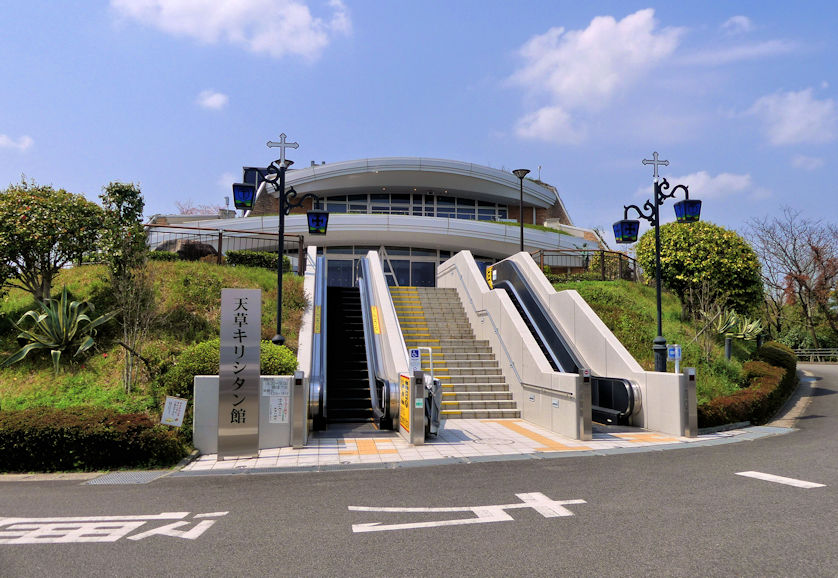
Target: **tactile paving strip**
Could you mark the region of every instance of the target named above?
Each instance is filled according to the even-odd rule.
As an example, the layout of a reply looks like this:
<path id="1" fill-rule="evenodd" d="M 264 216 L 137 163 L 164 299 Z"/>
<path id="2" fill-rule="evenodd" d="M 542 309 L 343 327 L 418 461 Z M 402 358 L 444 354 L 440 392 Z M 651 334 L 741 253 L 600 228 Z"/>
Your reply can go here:
<path id="1" fill-rule="evenodd" d="M 146 484 L 168 473 L 168 471 L 137 471 L 135 472 L 115 472 L 109 473 L 85 482 L 85 484 L 98 485 Z"/>

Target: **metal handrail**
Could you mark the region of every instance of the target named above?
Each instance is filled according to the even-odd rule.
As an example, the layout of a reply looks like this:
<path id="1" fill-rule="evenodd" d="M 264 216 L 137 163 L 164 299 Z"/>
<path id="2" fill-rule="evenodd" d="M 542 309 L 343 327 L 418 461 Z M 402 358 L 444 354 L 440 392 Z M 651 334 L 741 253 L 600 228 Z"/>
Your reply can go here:
<path id="1" fill-rule="evenodd" d="M 796 357 L 802 361 L 808 359 L 809 362 L 826 362 L 827 360 L 838 361 L 838 348 L 800 348 L 794 350 Z"/>

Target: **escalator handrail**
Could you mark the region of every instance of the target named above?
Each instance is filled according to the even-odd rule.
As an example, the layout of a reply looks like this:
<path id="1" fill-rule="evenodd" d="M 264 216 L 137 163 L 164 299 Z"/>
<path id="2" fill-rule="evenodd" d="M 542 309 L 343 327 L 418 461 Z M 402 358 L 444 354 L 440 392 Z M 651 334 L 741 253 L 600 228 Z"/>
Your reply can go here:
<path id="1" fill-rule="evenodd" d="M 540 341 L 544 348 L 562 371 L 569 373 L 577 373 L 583 365 L 575 351 L 569 345 L 562 332 L 556 325 L 553 320 L 521 271 L 517 263 L 513 261 L 503 261 L 493 266 L 497 273 L 497 278 L 493 283 L 493 287 L 506 290 L 512 299 L 516 301 L 521 310 L 527 317 L 534 331 L 533 337 Z M 610 378 L 591 375 L 593 380 L 601 379 L 621 383 L 626 390 L 630 406 L 621 415 L 630 416 L 640 409 L 639 388 L 630 380 L 623 378 Z M 541 322 L 530 311 L 516 286 L 516 282 L 520 284 L 520 288 L 527 293 L 531 301 L 537 309 Z M 565 351 L 556 352 L 550 342 L 557 343 Z M 503 278 L 510 272 L 515 275 L 516 279 Z M 552 340 L 547 336 L 548 332 L 556 339 Z M 572 370 L 565 369 L 572 363 Z M 559 357 L 564 357 L 564 364 L 560 361 Z"/>
<path id="2" fill-rule="evenodd" d="M 363 257 L 360 261 L 361 268 L 358 280 L 358 286 L 360 294 L 366 353 L 371 403 L 373 411 L 377 419 L 383 417 L 384 413 L 378 399 L 377 386 L 382 374 L 383 362 L 379 343 L 375 333 L 371 307 L 374 303 L 374 296 L 370 281 L 369 260 Z"/>
<path id="3" fill-rule="evenodd" d="M 326 296 L 327 278 L 324 256 L 318 256 L 316 261 L 314 294 L 312 300 L 313 327 L 312 332 L 312 360 L 309 390 L 309 416 L 314 419 L 325 419 L 327 415 L 327 398 L 326 394 L 327 380 L 327 342 L 326 338 L 327 332 L 326 322 L 327 318 Z"/>

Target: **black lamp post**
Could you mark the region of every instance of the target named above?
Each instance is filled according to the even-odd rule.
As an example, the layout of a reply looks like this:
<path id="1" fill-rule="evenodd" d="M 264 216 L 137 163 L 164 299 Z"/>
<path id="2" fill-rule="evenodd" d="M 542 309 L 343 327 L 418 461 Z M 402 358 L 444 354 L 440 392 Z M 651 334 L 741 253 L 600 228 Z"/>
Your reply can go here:
<path id="1" fill-rule="evenodd" d="M 520 187 L 519 206 L 520 239 L 520 251 L 524 252 L 524 233 L 523 210 L 523 180 L 530 171 L 529 169 L 517 169 L 512 171 L 515 176 L 519 178 Z"/>
<path id="2" fill-rule="evenodd" d="M 277 280 L 278 285 L 277 306 L 276 333 L 271 340 L 277 346 L 284 344 L 285 339 L 281 332 L 282 297 L 283 293 L 282 280 L 283 269 L 285 217 L 294 208 L 301 207 L 307 198 L 317 202 L 321 198 L 313 193 L 304 194 L 299 200 L 294 200 L 298 194 L 293 187 L 285 191 L 285 175 L 287 168 L 294 162 L 285 158 L 285 148 L 298 148 L 298 143 L 289 143 L 285 141 L 286 135 L 282 132 L 279 142 L 268 141 L 267 146 L 273 148 L 280 148 L 280 158 L 272 162 L 267 168 L 265 180 L 273 186 L 278 196 L 278 247 Z M 321 211 L 311 211 L 308 217 L 310 234 L 325 234 L 328 218 L 328 213 Z M 314 222 L 316 229 L 312 231 L 312 222 Z M 312 219 L 311 213 L 316 213 L 316 217 Z"/>
<path id="3" fill-rule="evenodd" d="M 661 274 L 660 253 L 660 230 L 659 207 L 666 199 L 674 197 L 678 190 L 682 189 L 685 195 L 685 199 L 674 204 L 677 222 L 682 223 L 692 223 L 700 220 L 701 201 L 696 199 L 689 199 L 688 187 L 684 185 L 677 185 L 669 192 L 670 186 L 667 180 L 663 178 L 662 183 L 658 183 L 658 165 L 668 166 L 669 162 L 658 160 L 658 153 L 654 152 L 652 160 L 643 159 L 643 164 L 654 164 L 654 202 L 646 201 L 643 207 L 649 214 L 645 214 L 637 205 L 624 206 L 624 216 L 623 220 L 615 222 L 613 226 L 616 243 L 636 243 L 639 230 L 639 220 L 628 220 L 628 209 L 633 209 L 637 212 L 639 217 L 648 221 L 655 227 L 655 263 L 656 283 L 657 335 L 653 342 L 653 347 L 655 362 L 655 371 L 666 372 L 667 349 L 666 340 L 662 335 Z"/>

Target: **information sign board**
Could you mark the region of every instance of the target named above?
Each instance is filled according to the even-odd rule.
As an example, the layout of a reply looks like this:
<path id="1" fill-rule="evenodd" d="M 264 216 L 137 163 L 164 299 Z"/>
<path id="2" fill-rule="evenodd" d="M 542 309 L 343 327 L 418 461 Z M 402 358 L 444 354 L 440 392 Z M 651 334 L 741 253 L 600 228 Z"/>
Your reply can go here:
<path id="1" fill-rule="evenodd" d="M 161 419 L 161 423 L 167 425 L 178 427 L 182 426 L 183 421 L 187 405 L 187 399 L 168 396 L 167 395 Z"/>
<path id="2" fill-rule="evenodd" d="M 410 432 L 410 390 L 411 380 L 409 375 L 404 374 L 400 374 L 400 400 L 399 423 L 401 429 L 408 433 Z"/>

